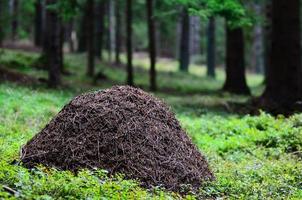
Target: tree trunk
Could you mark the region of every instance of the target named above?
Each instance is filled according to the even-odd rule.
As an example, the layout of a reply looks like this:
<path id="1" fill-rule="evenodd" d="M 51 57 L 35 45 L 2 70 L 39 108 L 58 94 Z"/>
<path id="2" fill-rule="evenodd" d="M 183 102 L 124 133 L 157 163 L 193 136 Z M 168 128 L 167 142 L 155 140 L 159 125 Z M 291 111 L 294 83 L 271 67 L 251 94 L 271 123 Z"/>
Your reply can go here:
<path id="1" fill-rule="evenodd" d="M 43 27 L 42 22 L 43 24 L 43 19 L 42 4 L 41 0 L 36 0 L 35 5 L 35 31 L 34 40 L 34 44 L 39 47 L 42 46 L 43 40 L 43 31 L 42 29 Z"/>
<path id="2" fill-rule="evenodd" d="M 95 67 L 95 26 L 94 6 L 94 0 L 88 0 L 87 3 L 87 40 L 88 60 L 87 75 L 91 77 L 95 76 L 94 75 Z"/>
<path id="3" fill-rule="evenodd" d="M 79 32 L 78 36 L 79 35 L 78 52 L 81 53 L 85 52 L 87 49 L 87 27 L 88 29 L 87 24 L 88 22 L 87 15 L 89 15 L 89 13 L 87 13 L 87 8 L 85 7 L 83 11 L 83 15 L 80 22 L 80 28 Z"/>
<path id="4" fill-rule="evenodd" d="M 267 85 L 262 98 L 266 103 L 276 107 L 281 112 L 291 109 L 294 104 L 302 99 L 301 97 L 302 91 L 302 78 L 301 55 L 300 15 L 300 1 L 298 0 L 285 1 L 281 0 L 273 0 L 272 9 L 272 45 L 269 56 L 270 62 L 268 69 Z"/>
<path id="5" fill-rule="evenodd" d="M 96 40 L 95 50 L 95 54 L 102 62 L 103 58 L 103 52 L 104 42 L 105 20 L 105 2 L 103 1 L 98 1 L 96 4 L 96 25 L 96 36 L 95 40 Z"/>
<path id="6" fill-rule="evenodd" d="M 237 94 L 249 95 L 250 91 L 247 85 L 246 80 L 245 74 L 244 47 L 244 38 L 243 29 L 241 28 L 230 29 L 228 26 L 226 32 L 227 32 L 226 53 L 226 80 L 223 89 L 225 91 Z"/>
<path id="7" fill-rule="evenodd" d="M 127 84 L 131 86 L 135 85 L 134 84 L 133 75 L 133 68 L 132 59 L 133 55 L 132 42 L 132 0 L 127 0 L 126 3 L 126 11 L 127 29 Z"/>
<path id="8" fill-rule="evenodd" d="M 60 70 L 62 74 L 66 74 L 67 72 L 64 67 L 64 46 L 65 36 L 64 38 L 65 33 L 65 29 L 64 25 L 60 19 L 60 59 L 59 57 L 60 61 Z"/>
<path id="9" fill-rule="evenodd" d="M 116 0 L 116 9 L 115 7 L 116 13 L 116 24 L 115 41 L 115 62 L 117 65 L 121 64 L 120 56 L 121 48 L 122 39 L 121 32 L 122 21 L 121 20 L 120 4 L 119 0 Z"/>
<path id="10" fill-rule="evenodd" d="M 263 53 L 262 38 L 262 29 L 260 25 L 256 25 L 254 28 L 253 33 L 253 39 L 251 57 L 251 65 L 257 74 L 262 74 L 263 72 L 263 61 L 262 57 Z"/>
<path id="11" fill-rule="evenodd" d="M 150 90 L 152 91 L 156 91 L 157 87 L 156 82 L 156 47 L 155 28 L 153 12 L 154 2 L 153 0 L 146 0 L 147 8 L 147 13 L 148 27 L 149 45 L 150 66 Z"/>
<path id="12" fill-rule="evenodd" d="M 115 50 L 115 2 L 114 0 L 110 0 L 108 4 L 109 8 L 109 16 L 108 14 L 109 20 L 109 41 L 108 39 L 109 45 L 109 50 L 108 48 L 109 54 L 109 61 L 112 62 L 112 57 L 113 53 Z"/>
<path id="13" fill-rule="evenodd" d="M 75 50 L 75 46 L 74 29 L 74 19 L 72 19 L 66 24 L 65 29 L 65 38 L 68 44 L 69 48 L 69 52 L 73 53 Z"/>
<path id="14" fill-rule="evenodd" d="M 1 48 L 3 43 L 4 37 L 4 31 L 3 27 L 4 23 L 4 15 L 3 11 L 4 13 L 4 8 L 3 1 L 0 1 L 0 48 Z"/>
<path id="15" fill-rule="evenodd" d="M 180 54 L 179 59 L 180 67 L 179 67 L 181 71 L 188 72 L 190 61 L 190 19 L 188 11 L 185 7 L 182 12 L 182 20 L 181 29 Z"/>
<path id="16" fill-rule="evenodd" d="M 201 37 L 200 39 L 201 33 L 201 21 L 199 16 L 190 16 L 190 38 L 190 55 L 192 56 L 199 55 L 200 53 L 200 47 Z"/>
<path id="17" fill-rule="evenodd" d="M 12 33 L 12 39 L 14 42 L 17 38 L 18 30 L 19 23 L 18 19 L 19 5 L 19 0 L 13 0 L 12 7 L 12 21 L 11 25 Z"/>
<path id="18" fill-rule="evenodd" d="M 60 20 L 57 11 L 51 9 L 47 9 L 46 12 L 46 24 L 45 28 L 47 33 L 45 40 L 46 40 L 46 47 L 44 47 L 46 60 L 47 60 L 47 67 L 49 71 L 49 86 L 52 87 L 58 87 L 61 83 L 61 78 L 60 69 L 61 59 L 60 61 L 61 55 L 60 56 L 61 49 L 61 41 L 60 43 L 61 37 L 61 29 Z M 52 5 L 57 2 L 55 1 L 57 0 L 46 0 L 46 4 L 47 6 Z"/>
<path id="19" fill-rule="evenodd" d="M 209 20 L 208 26 L 207 29 L 207 76 L 214 78 L 216 77 L 215 69 L 216 63 L 216 49 L 215 30 L 215 18 L 213 17 L 212 16 Z"/>
<path id="20" fill-rule="evenodd" d="M 266 20 L 264 28 L 264 70 L 265 78 L 264 82 L 266 83 L 267 82 L 268 70 L 269 66 L 271 65 L 270 54 L 272 43 L 271 45 L 272 23 L 272 0 L 266 0 L 265 11 L 265 16 Z"/>

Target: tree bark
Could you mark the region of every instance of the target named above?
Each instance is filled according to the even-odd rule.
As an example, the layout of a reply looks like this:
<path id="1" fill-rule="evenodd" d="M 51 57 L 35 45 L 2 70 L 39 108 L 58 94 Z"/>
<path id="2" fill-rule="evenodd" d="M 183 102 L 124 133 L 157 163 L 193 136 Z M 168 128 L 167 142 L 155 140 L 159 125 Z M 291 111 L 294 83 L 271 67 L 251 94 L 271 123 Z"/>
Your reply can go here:
<path id="1" fill-rule="evenodd" d="M 223 89 L 225 91 L 236 94 L 249 95 L 250 91 L 247 85 L 246 80 L 245 72 L 244 49 L 244 37 L 243 30 L 242 28 L 238 28 L 232 29 L 231 28 L 227 26 L 227 31 L 226 29 L 227 34 L 226 51 L 226 80 Z"/>
<path id="2" fill-rule="evenodd" d="M 4 8 L 3 1 L 0 1 L 0 46 L 1 48 L 3 43 L 4 37 L 4 31 L 3 27 L 4 23 L 4 13 L 3 15 Z"/>
<path id="3" fill-rule="evenodd" d="M 95 66 L 95 26 L 94 5 L 94 0 L 88 0 L 87 3 L 87 44 L 88 56 L 87 54 L 88 59 L 87 74 L 88 76 L 93 77 L 94 76 Z"/>
<path id="4" fill-rule="evenodd" d="M 59 56 L 60 62 L 60 70 L 62 74 L 66 74 L 67 72 L 64 67 L 64 46 L 65 36 L 64 38 L 65 33 L 65 29 L 64 25 L 60 19 L 60 23 L 59 21 L 60 25 L 60 50 L 59 48 L 60 52 L 59 51 L 60 55 L 60 58 Z"/>
<path id="5" fill-rule="evenodd" d="M 268 104 L 272 104 L 280 110 L 283 109 L 281 112 L 291 108 L 295 103 L 301 100 L 302 90 L 302 78 L 301 55 L 300 14 L 300 1 L 298 0 L 285 1 L 281 0 L 273 0 L 272 7 L 272 22 L 271 49 L 269 55 L 270 65 L 269 63 L 267 74 L 267 83 L 265 91 L 261 98 Z"/>
<path id="6" fill-rule="evenodd" d="M 19 0 L 13 0 L 12 7 L 12 20 L 11 24 L 12 34 L 12 39 L 14 42 L 17 38 L 18 30 L 19 23 L 18 18 L 19 14 L 18 16 L 19 8 Z"/>
<path id="7" fill-rule="evenodd" d="M 149 43 L 149 47 L 150 65 L 150 90 L 152 91 L 156 91 L 157 87 L 156 82 L 156 45 L 155 30 L 155 26 L 153 13 L 154 1 L 152 0 L 146 0 L 147 10 L 148 29 Z"/>
<path id="8" fill-rule="evenodd" d="M 122 39 L 121 30 L 122 23 L 121 19 L 120 4 L 119 0 L 116 0 L 116 9 L 115 7 L 116 13 L 116 24 L 115 41 L 115 62 L 117 65 L 121 64 L 120 56 L 121 48 Z"/>
<path id="9" fill-rule="evenodd" d="M 105 9 L 106 11 L 105 2 L 103 1 L 98 1 L 96 4 L 96 36 L 95 40 L 96 40 L 95 50 L 95 54 L 102 62 L 103 58 L 104 38 L 105 26 Z"/>
<path id="10" fill-rule="evenodd" d="M 109 27 L 108 31 L 109 31 L 108 35 L 109 37 L 108 44 L 109 62 L 112 62 L 113 53 L 115 50 L 115 1 L 113 0 L 109 0 L 108 5 L 109 14 L 108 17 Z"/>
<path id="11" fill-rule="evenodd" d="M 180 71 L 188 72 L 190 61 L 190 19 L 188 11 L 186 8 L 183 8 L 182 15 L 181 31 L 180 52 L 179 60 L 180 66 Z"/>
<path id="12" fill-rule="evenodd" d="M 272 23 L 272 0 L 266 0 L 265 9 L 265 15 L 266 21 L 264 27 L 264 66 L 264 70 L 265 78 L 264 82 L 267 83 L 268 69 L 271 64 L 270 56 L 271 52 L 270 53 L 271 49 L 272 43 L 271 45 Z"/>
<path id="13" fill-rule="evenodd" d="M 87 10 L 87 6 L 86 4 L 83 10 L 83 15 L 80 22 L 79 36 L 78 51 L 80 53 L 82 53 L 86 51 L 87 49 L 87 27 L 88 29 L 87 25 L 88 21 L 87 16 L 88 15 Z"/>
<path id="14" fill-rule="evenodd" d="M 132 0 L 127 0 L 126 3 L 126 11 L 127 29 L 127 84 L 131 86 L 135 85 L 134 84 L 133 75 L 133 68 L 132 59 L 133 55 L 132 42 Z"/>
<path id="15" fill-rule="evenodd" d="M 45 40 L 46 44 L 47 44 L 44 48 L 44 52 L 47 62 L 47 66 L 49 73 L 49 82 L 48 82 L 50 87 L 58 87 L 61 83 L 61 78 L 60 69 L 61 59 L 60 61 L 61 55 L 60 56 L 61 49 L 60 51 L 61 45 L 61 26 L 59 17 L 57 11 L 49 9 L 47 9 L 46 12 L 46 24 L 45 28 L 47 33 Z M 57 0 L 46 0 L 46 4 L 47 6 L 52 5 L 57 2 L 55 1 Z"/>
<path id="16" fill-rule="evenodd" d="M 43 25 L 43 17 L 42 4 L 41 0 L 36 0 L 35 5 L 35 27 L 34 32 L 35 30 L 34 40 L 34 44 L 39 47 L 42 46 L 43 42 L 43 29 L 42 31 Z"/>
<path id="17" fill-rule="evenodd" d="M 212 16 L 209 20 L 207 30 L 207 76 L 210 77 L 215 78 L 216 76 L 215 70 L 216 62 L 216 48 L 215 31 L 216 27 L 215 26 L 215 18 L 213 17 Z"/>

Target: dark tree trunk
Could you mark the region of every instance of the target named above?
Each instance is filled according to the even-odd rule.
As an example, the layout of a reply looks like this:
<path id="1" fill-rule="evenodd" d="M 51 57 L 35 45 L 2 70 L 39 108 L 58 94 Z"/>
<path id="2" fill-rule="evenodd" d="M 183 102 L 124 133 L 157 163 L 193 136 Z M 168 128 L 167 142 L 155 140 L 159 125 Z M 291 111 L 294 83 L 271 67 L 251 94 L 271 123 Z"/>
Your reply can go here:
<path id="1" fill-rule="evenodd" d="M 179 59 L 180 67 L 179 67 L 181 71 L 187 72 L 189 68 L 190 60 L 190 19 L 188 11 L 185 7 L 182 12 L 181 34 L 180 43 L 180 52 Z"/>
<path id="2" fill-rule="evenodd" d="M 19 4 L 19 0 L 13 0 L 12 9 L 12 21 L 11 25 L 12 33 L 12 39 L 14 42 L 17 38 L 18 30 L 19 21 L 18 20 Z"/>
<path id="3" fill-rule="evenodd" d="M 87 40 L 88 60 L 87 75 L 91 77 L 95 76 L 94 75 L 95 67 L 95 27 L 95 18 L 94 13 L 95 9 L 94 4 L 94 0 L 88 0 L 87 3 Z"/>
<path id="4" fill-rule="evenodd" d="M 302 78 L 301 55 L 300 14 L 300 0 L 294 0 L 288 1 L 280 0 L 273 0 L 272 7 L 272 45 L 269 56 L 270 64 L 268 67 L 267 86 L 262 98 L 266 104 L 270 104 L 272 106 L 276 106 L 280 112 L 286 111 L 291 108 L 296 102 L 301 100 L 302 90 Z"/>
<path id="5" fill-rule="evenodd" d="M 207 29 L 207 75 L 210 77 L 215 78 L 216 74 L 215 72 L 216 58 L 216 50 L 215 31 L 215 18 L 213 17 L 212 16 L 209 20 L 209 21 Z"/>
<path id="6" fill-rule="evenodd" d="M 96 5 L 96 36 L 95 41 L 96 39 L 95 45 L 95 55 L 101 60 L 103 60 L 103 52 L 104 40 L 105 22 L 105 2 L 103 1 L 98 1 Z"/>
<path id="7" fill-rule="evenodd" d="M 157 87 L 156 82 L 156 45 L 155 30 L 155 26 L 153 13 L 154 1 L 152 0 L 146 0 L 147 8 L 147 13 L 148 27 L 149 43 L 149 47 L 150 65 L 150 90 L 152 91 L 156 91 Z"/>
<path id="8" fill-rule="evenodd" d="M 62 22 L 61 20 L 60 22 L 60 53 L 59 51 L 60 55 L 60 70 L 62 74 L 66 74 L 67 72 L 65 68 L 64 67 L 64 46 L 65 36 L 64 38 L 65 32 L 65 28 L 63 23 Z"/>
<path id="9" fill-rule="evenodd" d="M 116 0 L 116 9 L 115 7 L 116 15 L 116 24 L 115 41 L 115 62 L 117 65 L 121 64 L 120 56 L 121 48 L 122 39 L 121 32 L 122 21 L 121 20 L 120 4 L 119 0 Z"/>
<path id="10" fill-rule="evenodd" d="M 224 85 L 223 90 L 226 91 L 236 94 L 250 95 L 250 91 L 247 85 L 246 80 L 245 72 L 244 49 L 244 37 L 243 30 L 242 28 L 238 28 L 232 29 L 228 27 L 227 26 L 226 51 L 226 80 Z"/>
<path id="11" fill-rule="evenodd" d="M 4 8 L 3 1 L 0 1 L 0 46 L 1 48 L 3 43 L 4 37 L 4 31 L 3 27 L 4 21 L 4 16 L 3 11 L 4 13 Z"/>
<path id="12" fill-rule="evenodd" d="M 264 82 L 266 83 L 267 82 L 268 70 L 269 66 L 271 65 L 270 54 L 272 43 L 271 45 L 272 23 L 272 0 L 266 0 L 265 11 L 265 16 L 266 20 L 264 28 L 264 70 L 265 78 Z"/>
<path id="13" fill-rule="evenodd" d="M 112 62 L 113 58 L 113 53 L 115 50 L 115 5 L 114 7 L 115 1 L 113 0 L 109 0 L 108 3 L 108 37 L 108 48 L 109 62 Z"/>
<path id="14" fill-rule="evenodd" d="M 131 86 L 135 85 L 134 84 L 133 75 L 133 68 L 132 59 L 133 55 L 132 42 L 132 0 L 127 0 L 126 3 L 126 11 L 127 29 L 127 84 Z"/>
<path id="15" fill-rule="evenodd" d="M 61 76 L 60 72 L 61 58 L 61 26 L 59 17 L 57 11 L 51 9 L 47 9 L 46 12 L 46 21 L 45 32 L 47 32 L 45 40 L 44 54 L 47 61 L 47 67 L 49 71 L 49 86 L 52 87 L 58 87 L 61 83 Z M 46 0 L 46 4 L 47 6 L 52 5 L 57 2 L 55 1 L 57 0 Z"/>
<path id="16" fill-rule="evenodd" d="M 80 24 L 79 37 L 78 48 L 78 52 L 81 53 L 85 52 L 87 49 L 87 25 L 88 21 L 87 17 L 88 13 L 87 12 L 87 8 L 85 7 L 83 12 L 83 16 L 82 16 Z"/>
<path id="17" fill-rule="evenodd" d="M 34 42 L 36 46 L 42 46 L 43 40 L 43 29 L 42 31 L 43 25 L 43 19 L 42 4 L 41 0 L 36 0 L 35 5 L 35 29 Z"/>

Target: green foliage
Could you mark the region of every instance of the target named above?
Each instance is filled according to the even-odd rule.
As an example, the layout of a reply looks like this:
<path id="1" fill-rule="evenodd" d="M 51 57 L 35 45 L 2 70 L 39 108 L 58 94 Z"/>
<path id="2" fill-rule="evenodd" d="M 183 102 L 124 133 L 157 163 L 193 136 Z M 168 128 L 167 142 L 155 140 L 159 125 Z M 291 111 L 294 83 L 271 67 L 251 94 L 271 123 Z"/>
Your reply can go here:
<path id="1" fill-rule="evenodd" d="M 234 28 L 237 27 L 247 26 L 251 26 L 254 20 L 253 17 L 252 13 L 249 13 L 241 0 L 174 0 L 169 2 L 172 4 L 180 4 L 180 5 L 188 7 L 190 11 L 193 15 L 198 15 L 202 17 L 203 18 L 207 18 L 210 16 L 221 16 L 227 19 L 228 25 Z"/>

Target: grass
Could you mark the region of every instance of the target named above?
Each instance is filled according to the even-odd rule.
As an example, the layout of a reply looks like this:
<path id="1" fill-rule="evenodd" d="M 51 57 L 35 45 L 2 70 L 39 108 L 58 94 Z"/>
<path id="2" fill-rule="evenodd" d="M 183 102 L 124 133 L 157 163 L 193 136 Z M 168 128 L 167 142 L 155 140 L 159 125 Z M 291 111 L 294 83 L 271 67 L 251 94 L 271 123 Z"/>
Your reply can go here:
<path id="1" fill-rule="evenodd" d="M 141 188 L 138 182 L 133 180 L 125 180 L 121 174 L 109 178 L 104 170 L 92 171 L 82 171 L 77 176 L 67 171 L 59 171 L 41 166 L 34 170 L 28 170 L 18 165 L 19 151 L 21 146 L 43 128 L 56 113 L 72 98 L 81 92 L 105 88 L 113 84 L 122 84 L 125 77 L 123 70 L 109 67 L 99 64 L 97 70 L 103 70 L 110 80 L 96 85 L 91 85 L 91 80 L 82 75 L 85 71 L 84 55 L 67 55 L 68 68 L 75 74 L 64 79 L 69 87 L 59 90 L 50 90 L 43 86 L 25 87 L 10 83 L 0 83 L 0 199 L 125 199 L 199 199 L 203 198 L 216 199 L 302 199 L 302 115 L 297 115 L 287 118 L 282 116 L 274 117 L 264 113 L 258 116 L 241 115 L 227 112 L 226 108 L 229 101 L 244 102 L 248 97 L 236 96 L 214 92 L 222 86 L 224 74 L 222 70 L 218 70 L 218 80 L 211 80 L 205 77 L 204 69 L 199 66 L 193 66 L 189 74 L 182 74 L 175 72 L 175 63 L 164 61 L 168 69 L 173 71 L 165 71 L 164 64 L 160 70 L 159 78 L 160 92 L 155 94 L 170 105 L 184 128 L 197 146 L 206 156 L 216 177 L 215 181 L 206 185 L 197 193 L 183 196 L 165 191 L 159 188 L 148 190 Z M 32 75 L 46 77 L 45 72 L 32 69 L 29 60 L 23 57 L 36 57 L 36 55 L 8 51 L 2 56 L 4 64 L 17 60 L 21 66 L 9 65 L 10 68 Z M 144 57 L 139 60 L 141 66 L 136 71 L 136 82 L 144 88 L 148 88 L 146 68 Z M 261 77 L 249 74 L 248 79 L 255 95 L 261 92 Z M 7 192 L 6 186 L 14 190 L 13 195 Z"/>

